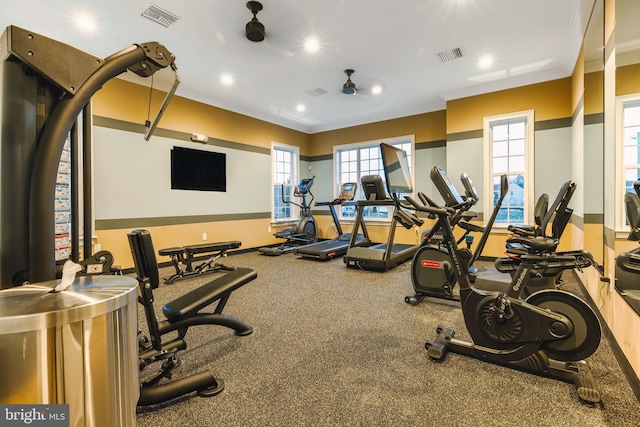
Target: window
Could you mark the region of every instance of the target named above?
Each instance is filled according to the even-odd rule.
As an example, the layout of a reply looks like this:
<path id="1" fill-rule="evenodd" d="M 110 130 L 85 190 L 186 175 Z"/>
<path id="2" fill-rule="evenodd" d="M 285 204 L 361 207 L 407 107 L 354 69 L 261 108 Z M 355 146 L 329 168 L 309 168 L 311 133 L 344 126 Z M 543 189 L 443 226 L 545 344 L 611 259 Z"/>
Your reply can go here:
<path id="1" fill-rule="evenodd" d="M 625 212 L 623 208 L 623 200 L 625 192 L 634 192 L 633 183 L 640 179 L 640 147 L 639 143 L 640 129 L 640 94 L 621 97 L 617 100 L 617 110 L 616 117 L 619 117 L 618 124 L 617 149 L 618 163 L 617 173 L 618 177 L 617 181 L 616 206 L 620 207 L 620 214 L 617 214 L 616 229 L 622 231 L 627 230 L 628 225 Z"/>
<path id="2" fill-rule="evenodd" d="M 299 157 L 298 148 L 296 147 L 272 143 L 272 169 L 273 193 L 272 222 L 282 222 L 296 220 L 298 219 L 298 209 L 292 209 L 293 205 L 283 202 L 283 198 L 286 200 L 291 200 L 295 187 L 298 182 L 298 161 Z"/>
<path id="3" fill-rule="evenodd" d="M 484 125 L 485 194 L 492 194 L 492 197 L 485 197 L 484 208 L 485 217 L 487 221 L 500 197 L 500 179 L 503 174 L 508 175 L 509 190 L 503 201 L 493 227 L 505 228 L 510 224 L 532 223 L 530 215 L 533 196 L 533 122 L 533 110 L 524 112 L 484 118 Z"/>
<path id="4" fill-rule="evenodd" d="M 379 175 L 384 179 L 384 172 L 379 144 L 383 142 L 406 151 L 411 170 L 413 170 L 414 135 L 338 146 L 334 146 L 334 154 L 337 182 L 336 188 L 340 188 L 343 183 L 352 182 L 358 183 L 360 195 L 356 199 L 364 200 L 364 194 L 361 183 L 361 177 L 368 175 Z M 364 218 L 390 220 L 389 207 L 380 206 L 365 207 Z M 340 218 L 354 218 L 356 213 L 353 206 L 343 206 L 339 212 Z"/>

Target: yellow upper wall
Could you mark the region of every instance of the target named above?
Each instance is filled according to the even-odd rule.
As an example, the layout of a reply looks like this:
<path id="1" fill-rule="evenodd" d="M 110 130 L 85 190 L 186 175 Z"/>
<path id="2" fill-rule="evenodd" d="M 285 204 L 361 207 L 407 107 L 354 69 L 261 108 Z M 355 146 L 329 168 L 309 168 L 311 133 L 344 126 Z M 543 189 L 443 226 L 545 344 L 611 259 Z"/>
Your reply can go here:
<path id="1" fill-rule="evenodd" d="M 446 118 L 448 113 L 444 110 L 427 113 L 346 128 L 318 133 L 310 135 L 311 152 L 313 156 L 333 154 L 333 146 L 343 144 L 388 138 L 397 136 L 413 134 L 416 142 L 423 142 L 442 141 L 446 139 Z"/>
<path id="2" fill-rule="evenodd" d="M 479 130 L 483 128 L 483 120 L 485 116 L 491 116 L 532 109 L 535 109 L 535 121 L 541 121 L 571 117 L 573 112 L 571 107 L 572 99 L 571 92 L 572 88 L 571 77 L 567 78 L 470 97 L 447 101 L 446 116 L 447 134 Z"/>
<path id="3" fill-rule="evenodd" d="M 585 115 L 603 113 L 604 99 L 603 100 L 604 92 L 604 75 L 603 71 L 599 71 L 584 75 L 584 110 Z"/>
<path id="4" fill-rule="evenodd" d="M 270 149 L 272 141 L 298 146 L 303 156 L 318 156 L 332 154 L 334 145 L 388 138 L 403 135 L 414 134 L 416 142 L 446 141 L 448 134 L 482 129 L 484 117 L 535 108 L 536 121 L 572 117 L 572 77 L 532 85 L 448 101 L 446 110 L 437 111 L 313 134 L 307 134 L 202 103 L 177 96 L 170 103 L 160 123 L 159 127 L 187 133 L 200 133 L 216 138 Z M 142 124 L 147 119 L 149 88 L 119 79 L 112 79 L 93 97 L 93 113 L 98 116 Z M 164 92 L 154 91 L 151 110 L 154 115 L 164 98 Z M 590 83 L 587 75 L 584 84 L 586 88 Z"/>
<path id="5" fill-rule="evenodd" d="M 175 96 L 169 104 L 160 122 L 159 127 L 182 132 L 204 134 L 211 137 L 270 149 L 272 141 L 298 146 L 302 155 L 310 155 L 309 138 L 307 134 L 226 110 L 181 97 Z M 119 79 L 112 79 L 99 91 L 93 97 L 93 114 L 119 120 L 143 124 L 147 118 L 149 94 L 149 88 Z M 158 110 L 165 95 L 163 92 L 154 91 L 151 108 L 152 119 Z"/>
<path id="6" fill-rule="evenodd" d="M 640 93 L 640 64 L 635 64 L 633 65 L 618 67 L 616 70 L 616 96 L 619 96 Z"/>

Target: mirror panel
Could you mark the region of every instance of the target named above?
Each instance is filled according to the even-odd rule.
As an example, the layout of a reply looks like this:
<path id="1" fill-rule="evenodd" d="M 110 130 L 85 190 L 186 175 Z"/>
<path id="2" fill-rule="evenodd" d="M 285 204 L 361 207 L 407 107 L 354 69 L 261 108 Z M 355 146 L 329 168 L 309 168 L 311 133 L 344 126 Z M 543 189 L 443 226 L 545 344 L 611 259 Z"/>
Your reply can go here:
<path id="1" fill-rule="evenodd" d="M 584 46 L 584 178 L 583 182 L 584 206 L 583 230 L 584 234 L 584 248 L 592 253 L 598 263 L 603 264 L 604 255 L 603 198 L 603 169 L 604 131 L 603 127 L 604 113 L 604 0 L 598 0 L 595 4 L 585 35 Z"/>
<path id="2" fill-rule="evenodd" d="M 626 100 L 636 98 L 640 100 L 640 26 L 636 20 L 640 15 L 640 0 L 616 0 L 615 5 L 616 24 L 615 29 L 615 63 L 616 67 L 615 80 L 616 97 L 622 97 Z M 640 247 L 636 241 L 626 240 L 626 231 L 619 234 L 615 240 L 616 268 L 615 266 L 616 288 L 628 303 L 640 314 L 640 271 Z M 624 216 L 624 206 L 622 195 L 615 207 L 615 216 Z M 620 116 L 617 121 L 616 126 L 622 126 L 621 99 L 618 98 L 616 112 Z"/>

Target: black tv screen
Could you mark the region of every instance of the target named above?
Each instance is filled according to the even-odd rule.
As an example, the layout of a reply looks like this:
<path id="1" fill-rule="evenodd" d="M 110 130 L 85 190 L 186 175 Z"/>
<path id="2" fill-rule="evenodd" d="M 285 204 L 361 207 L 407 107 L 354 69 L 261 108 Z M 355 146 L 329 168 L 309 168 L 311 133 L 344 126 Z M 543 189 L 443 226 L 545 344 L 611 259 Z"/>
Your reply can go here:
<path id="1" fill-rule="evenodd" d="M 207 151 L 184 148 L 174 146 L 171 152 L 171 188 L 185 190 L 214 191 L 226 192 L 226 154 Z"/>

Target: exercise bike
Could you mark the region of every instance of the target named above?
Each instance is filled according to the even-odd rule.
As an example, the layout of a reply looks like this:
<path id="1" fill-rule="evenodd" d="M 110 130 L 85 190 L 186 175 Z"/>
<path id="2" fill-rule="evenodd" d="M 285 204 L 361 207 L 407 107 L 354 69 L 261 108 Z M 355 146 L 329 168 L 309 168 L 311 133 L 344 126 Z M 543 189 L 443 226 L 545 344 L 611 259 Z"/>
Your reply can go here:
<path id="1" fill-rule="evenodd" d="M 469 261 L 470 282 L 482 290 L 502 291 L 506 290 L 520 263 L 520 256 L 527 253 L 527 249 L 521 243 L 507 243 L 507 257 L 497 258 L 494 269 L 480 270 L 473 265 L 480 258 L 504 199 L 509 191 L 507 175 L 500 176 L 500 194 L 485 228 L 467 222 L 463 219 L 470 208 L 476 203 L 478 196 L 471 180 L 465 173 L 460 176 L 464 186 L 466 197 L 460 195 L 444 170 L 435 166 L 431 172 L 431 178 L 450 212 L 449 222 L 452 227 L 458 226 L 466 231 L 457 241 L 457 245 L 464 241 L 470 251 L 473 238 L 470 231 L 482 234 Z M 423 243 L 414 256 L 411 276 L 415 294 L 405 297 L 405 302 L 412 305 L 418 305 L 427 297 L 431 297 L 459 301 L 459 296 L 454 293 L 457 278 L 448 252 L 442 243 L 442 229 L 436 225 L 423 238 Z M 561 282 L 562 268 L 554 268 L 551 264 L 534 268 L 523 294 L 524 298 L 539 290 L 556 289 Z M 435 202 L 419 192 L 422 204 L 436 206 Z M 585 256 L 582 251 L 563 252 L 562 255 Z M 553 252 L 560 241 L 553 235 L 549 241 L 555 242 Z M 554 205 L 561 200 L 564 204 L 565 199 L 558 198 Z M 572 211 L 563 204 L 563 210 Z M 565 216 L 557 216 L 564 221 Z M 563 187 L 570 187 L 568 182 Z"/>
<path id="2" fill-rule="evenodd" d="M 575 384 L 578 396 L 583 402 L 592 405 L 601 402 L 601 396 L 596 386 L 589 366 L 584 360 L 596 351 L 601 339 L 600 324 L 596 315 L 589 305 L 573 294 L 555 289 L 539 291 L 523 299 L 523 293 L 534 269 L 550 264 L 563 269 L 580 269 L 597 265 L 587 252 L 583 250 L 583 256 L 559 255 L 547 251 L 555 246 L 554 239 L 511 237 L 512 243 L 526 243 L 530 254 L 523 255 L 517 271 L 505 292 L 479 290 L 470 284 L 468 267 L 472 254 L 470 250 L 458 247 L 449 220 L 449 212 L 446 208 L 430 206 L 417 202 L 409 196 L 404 197 L 417 211 L 437 215 L 439 225 L 443 231 L 443 245 L 448 252 L 460 287 L 460 302 L 466 327 L 471 338 L 469 342 L 454 338 L 455 333 L 453 329 L 437 326 L 435 340 L 426 343 L 425 348 L 430 359 L 442 361 L 449 351 L 519 370 Z"/>
<path id="3" fill-rule="evenodd" d="M 615 284 L 616 288 L 627 302 L 638 312 L 640 312 L 640 247 L 620 254 L 616 257 L 615 276 Z M 625 194 L 624 201 L 627 220 L 631 230 L 627 238 L 629 241 L 640 241 L 640 179 L 632 184 L 636 193 L 628 192 Z"/>
<path id="4" fill-rule="evenodd" d="M 314 198 L 311 188 L 314 182 L 315 176 L 311 178 L 305 178 L 294 188 L 294 196 L 302 199 L 300 204 L 290 200 L 285 200 L 284 195 L 284 185 L 282 185 L 281 191 L 282 203 L 296 205 L 300 210 L 300 218 L 295 227 L 290 229 L 279 231 L 274 234 L 275 237 L 285 239 L 285 241 L 276 247 L 262 247 L 257 250 L 262 254 L 272 256 L 278 256 L 292 251 L 298 246 L 311 244 L 317 242 L 317 224 L 311 212 L 311 204 Z M 311 200 L 307 203 L 307 195 L 311 195 Z"/>
<path id="5" fill-rule="evenodd" d="M 431 297 L 459 301 L 459 296 L 453 292 L 458 279 L 447 248 L 443 245 L 444 241 L 443 230 L 438 222 L 423 237 L 421 246 L 415 253 L 412 264 L 411 277 L 415 294 L 405 297 L 405 302 L 414 306 L 419 304 L 427 297 Z M 448 222 L 451 228 L 458 226 L 465 230 L 464 234 L 455 243 L 459 244 L 464 240 L 469 251 L 473 237 L 468 234 L 472 232 L 481 232 L 481 237 L 473 254 L 468 261 L 467 267 L 473 274 L 470 281 L 474 282 L 478 271 L 473 265 L 480 257 L 503 201 L 508 191 L 508 180 L 506 175 L 502 175 L 500 181 L 500 194 L 493 211 L 485 227 L 480 227 L 464 221 L 465 214 L 476 202 L 478 196 L 469 177 L 465 174 L 461 176 L 467 197 L 463 199 L 442 168 L 434 167 L 430 173 L 431 178 L 446 204 L 449 213 Z M 487 287 L 493 290 L 505 290 L 508 284 L 508 275 L 504 275 L 505 279 L 501 281 L 486 281 L 483 288 Z M 437 206 L 435 202 L 422 193 L 417 193 L 423 205 Z"/>

